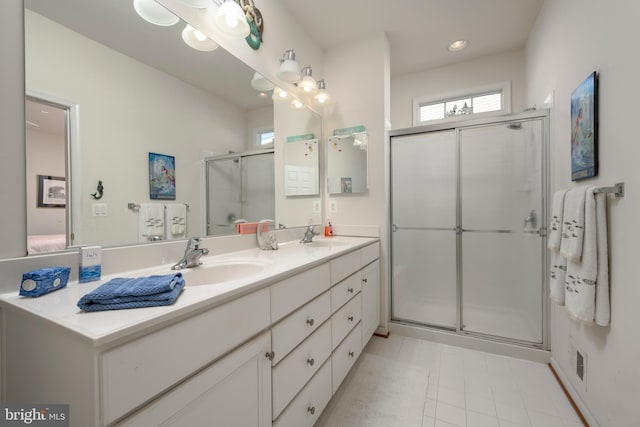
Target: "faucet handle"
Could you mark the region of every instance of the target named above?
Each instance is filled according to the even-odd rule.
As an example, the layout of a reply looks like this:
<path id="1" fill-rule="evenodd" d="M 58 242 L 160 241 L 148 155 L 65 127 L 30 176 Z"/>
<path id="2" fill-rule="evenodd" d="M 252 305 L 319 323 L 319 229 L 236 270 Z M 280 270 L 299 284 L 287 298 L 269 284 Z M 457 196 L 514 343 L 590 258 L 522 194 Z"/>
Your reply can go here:
<path id="1" fill-rule="evenodd" d="M 199 249 L 200 243 L 200 237 L 191 237 L 193 238 L 189 238 L 187 245 L 187 251 L 190 251 Z"/>

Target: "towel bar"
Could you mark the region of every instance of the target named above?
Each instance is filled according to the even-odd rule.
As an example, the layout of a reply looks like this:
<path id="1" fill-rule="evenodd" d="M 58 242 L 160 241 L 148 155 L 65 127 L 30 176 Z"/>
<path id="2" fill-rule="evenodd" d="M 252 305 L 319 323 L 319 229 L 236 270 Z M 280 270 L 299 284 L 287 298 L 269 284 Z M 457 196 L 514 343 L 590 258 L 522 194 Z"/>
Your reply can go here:
<path id="1" fill-rule="evenodd" d="M 128 209 L 135 211 L 139 211 L 140 207 L 140 205 L 138 204 L 129 202 L 127 205 Z M 188 206 L 190 205 L 185 203 L 186 209 L 189 210 L 190 206 Z"/>
<path id="2" fill-rule="evenodd" d="M 624 197 L 624 183 L 617 183 L 613 185 L 615 186 L 598 188 L 593 192 L 598 193 L 613 193 L 616 198 L 620 198 Z"/>

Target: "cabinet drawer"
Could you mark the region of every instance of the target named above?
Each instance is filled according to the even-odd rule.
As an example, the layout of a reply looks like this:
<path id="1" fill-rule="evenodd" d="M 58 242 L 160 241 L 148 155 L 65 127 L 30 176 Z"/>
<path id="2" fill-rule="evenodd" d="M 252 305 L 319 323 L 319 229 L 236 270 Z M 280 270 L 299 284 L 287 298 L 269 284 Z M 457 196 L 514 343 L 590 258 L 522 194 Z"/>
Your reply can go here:
<path id="1" fill-rule="evenodd" d="M 271 391 L 270 382 L 271 370 L 269 361 L 264 354 L 269 351 L 269 333 L 264 333 L 226 356 L 144 407 L 117 425 L 123 427 L 173 426 L 179 427 L 192 426 L 266 426 L 271 424 Z"/>
<path id="2" fill-rule="evenodd" d="M 350 276 L 331 288 L 331 312 L 333 313 L 341 307 L 354 296 L 360 292 L 362 284 L 361 281 L 361 276 L 359 273 L 355 273 Z"/>
<path id="3" fill-rule="evenodd" d="M 361 353 L 361 326 L 359 323 L 333 353 L 332 356 L 332 383 L 333 387 L 332 391 L 334 394 Z"/>
<path id="4" fill-rule="evenodd" d="M 331 317 L 332 333 L 332 348 L 336 347 L 356 324 L 361 320 L 361 296 L 359 293 Z"/>
<path id="5" fill-rule="evenodd" d="M 379 258 L 379 244 L 377 241 L 376 243 L 369 245 L 365 247 L 360 250 L 361 258 L 361 266 L 365 266 L 375 260 Z"/>
<path id="6" fill-rule="evenodd" d="M 293 351 L 288 356 L 272 369 L 273 405 L 273 418 L 277 417 L 304 385 L 322 365 L 329 358 L 331 351 L 331 330 L 329 322 L 325 322 L 322 326 Z"/>
<path id="7" fill-rule="evenodd" d="M 329 289 L 330 273 L 330 267 L 327 263 L 284 280 L 276 284 L 271 287 L 271 321 L 274 323 L 303 305 L 321 293 Z"/>
<path id="8" fill-rule="evenodd" d="M 329 358 L 326 362 L 281 415 L 273 424 L 273 427 L 312 427 L 332 397 L 331 379 L 332 381 L 331 362 Z"/>
<path id="9" fill-rule="evenodd" d="M 330 261 L 331 271 L 331 285 L 333 285 L 360 269 L 361 265 L 360 252 L 361 251 L 357 250 Z"/>
<path id="10" fill-rule="evenodd" d="M 263 289 L 180 322 L 104 353 L 100 358 L 103 423 L 108 424 L 129 411 L 248 339 L 269 325 L 269 289 Z"/>
<path id="11" fill-rule="evenodd" d="M 330 303 L 331 298 L 329 290 L 323 294 L 296 311 L 272 328 L 272 349 L 275 354 L 272 363 L 274 366 L 282 359 L 296 346 L 321 325 L 329 318 L 331 312 Z"/>

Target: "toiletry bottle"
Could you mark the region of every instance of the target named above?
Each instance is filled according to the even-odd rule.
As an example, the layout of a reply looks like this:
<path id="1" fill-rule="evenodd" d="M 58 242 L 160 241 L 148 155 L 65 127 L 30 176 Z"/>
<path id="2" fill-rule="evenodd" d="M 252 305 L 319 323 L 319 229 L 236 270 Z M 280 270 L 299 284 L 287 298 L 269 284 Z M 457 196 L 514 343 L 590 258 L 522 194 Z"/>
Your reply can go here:
<path id="1" fill-rule="evenodd" d="M 333 230 L 331 222 L 329 221 L 327 226 L 325 226 L 325 228 L 324 233 L 325 237 L 332 237 L 333 235 Z"/>

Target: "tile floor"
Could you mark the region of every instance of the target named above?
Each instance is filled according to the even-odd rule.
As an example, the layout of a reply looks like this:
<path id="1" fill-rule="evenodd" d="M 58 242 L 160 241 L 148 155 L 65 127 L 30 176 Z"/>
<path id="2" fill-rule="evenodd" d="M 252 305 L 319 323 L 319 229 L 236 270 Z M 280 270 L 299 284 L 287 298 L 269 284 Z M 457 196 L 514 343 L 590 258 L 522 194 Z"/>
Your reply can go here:
<path id="1" fill-rule="evenodd" d="M 349 374 L 317 422 L 315 427 L 490 427 L 578 427 L 582 424 L 547 365 L 394 335 L 387 339 L 373 337 Z"/>

